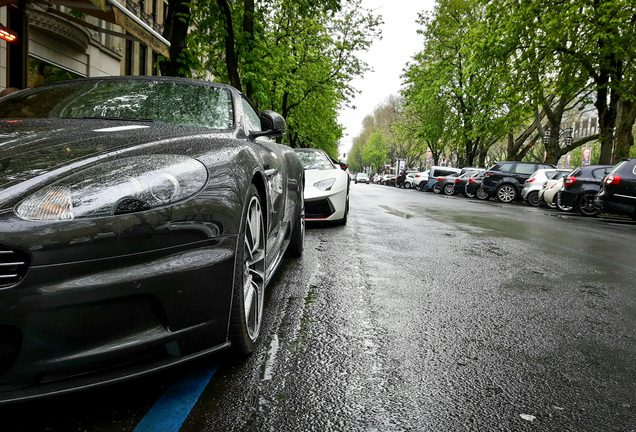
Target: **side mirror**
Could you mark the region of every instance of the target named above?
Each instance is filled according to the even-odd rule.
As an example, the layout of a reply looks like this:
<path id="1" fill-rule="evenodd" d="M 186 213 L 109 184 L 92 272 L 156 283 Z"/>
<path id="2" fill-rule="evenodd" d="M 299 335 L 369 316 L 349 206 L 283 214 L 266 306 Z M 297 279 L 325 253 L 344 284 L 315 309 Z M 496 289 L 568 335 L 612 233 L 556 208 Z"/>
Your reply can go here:
<path id="1" fill-rule="evenodd" d="M 341 169 L 343 170 L 347 170 L 349 165 L 347 163 L 339 161 L 338 163 Z"/>
<path id="2" fill-rule="evenodd" d="M 250 131 L 250 138 L 255 138 L 263 136 L 270 136 L 275 137 L 284 135 L 286 132 L 286 121 L 282 116 L 274 111 L 269 110 L 265 110 L 260 113 L 261 125 L 261 131 Z"/>

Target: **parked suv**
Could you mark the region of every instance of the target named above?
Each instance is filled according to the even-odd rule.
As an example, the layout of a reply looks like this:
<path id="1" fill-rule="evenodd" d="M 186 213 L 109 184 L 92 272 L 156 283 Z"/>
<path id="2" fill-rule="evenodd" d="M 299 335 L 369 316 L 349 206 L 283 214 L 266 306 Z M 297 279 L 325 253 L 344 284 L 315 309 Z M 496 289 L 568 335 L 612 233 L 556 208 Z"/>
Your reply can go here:
<path id="1" fill-rule="evenodd" d="M 429 175 L 429 171 L 425 171 L 416 173 L 415 172 L 412 182 L 414 188 L 418 190 L 424 190 L 425 187 L 428 181 Z"/>
<path id="2" fill-rule="evenodd" d="M 494 197 L 503 202 L 509 203 L 517 200 L 520 195 L 525 181 L 529 179 L 534 172 L 539 169 L 557 169 L 554 165 L 548 164 L 511 161 L 503 161 L 497 163 L 486 172 L 482 181 L 482 188 L 490 197 Z"/>
<path id="3" fill-rule="evenodd" d="M 600 191 L 595 198 L 596 205 L 602 208 L 602 211 L 617 214 L 623 214 L 631 216 L 633 220 L 636 220 L 636 159 L 627 159 L 620 161 L 603 180 Z"/>
<path id="4" fill-rule="evenodd" d="M 564 179 L 563 187 L 558 196 L 559 204 L 566 207 L 570 206 L 584 216 L 597 216 L 601 211 L 600 207 L 595 204 L 594 200 L 596 195 L 600 189 L 602 180 L 612 169 L 613 165 L 590 165 L 577 168 Z"/>

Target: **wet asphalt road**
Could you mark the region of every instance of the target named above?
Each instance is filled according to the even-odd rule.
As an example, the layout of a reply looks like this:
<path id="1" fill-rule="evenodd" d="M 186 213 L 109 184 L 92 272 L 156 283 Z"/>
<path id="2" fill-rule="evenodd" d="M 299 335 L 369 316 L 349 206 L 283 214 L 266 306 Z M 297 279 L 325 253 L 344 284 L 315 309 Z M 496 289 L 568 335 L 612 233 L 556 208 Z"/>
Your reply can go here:
<path id="1" fill-rule="evenodd" d="M 238 362 L 220 354 L 172 371 L 129 383 L 74 395 L 0 408 L 0 416 L 16 419 L 16 426 L 0 430 L 17 431 L 306 431 L 636 431 L 636 226 L 602 218 L 593 220 L 559 214 L 550 210 L 450 197 L 374 185 L 352 184 L 350 222 L 345 226 L 309 227 L 304 257 L 285 262 L 270 287 L 264 327 L 259 347 L 250 358 Z M 170 419 L 183 414 L 183 421 L 169 430 L 166 420 L 149 419 L 154 403 L 184 380 L 203 382 L 202 391 L 184 413 L 173 399 L 162 412 Z"/>

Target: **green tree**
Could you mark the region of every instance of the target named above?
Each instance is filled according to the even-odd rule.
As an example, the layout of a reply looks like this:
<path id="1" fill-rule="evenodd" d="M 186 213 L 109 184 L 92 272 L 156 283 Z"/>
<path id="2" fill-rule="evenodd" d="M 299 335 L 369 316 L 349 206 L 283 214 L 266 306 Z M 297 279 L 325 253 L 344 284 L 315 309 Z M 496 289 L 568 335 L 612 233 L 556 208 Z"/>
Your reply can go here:
<path id="1" fill-rule="evenodd" d="M 425 40 L 424 49 L 415 56 L 404 72 L 405 87 L 404 94 L 412 114 L 416 114 L 422 121 L 421 136 L 428 141 L 436 159 L 446 150 L 457 152 L 459 165 L 473 165 L 484 154 L 494 137 L 503 135 L 521 116 L 517 107 L 507 96 L 506 89 L 501 86 L 505 69 L 479 62 L 475 51 L 483 36 L 482 24 L 484 11 L 478 0 L 439 0 L 433 12 L 429 14 L 421 14 L 419 20 Z"/>
<path id="2" fill-rule="evenodd" d="M 374 167 L 374 172 L 379 172 L 384 171 L 384 166 L 387 161 L 387 155 L 389 147 L 384 136 L 381 132 L 377 131 L 370 134 L 367 144 L 362 151 L 363 160 L 370 165 Z"/>
<path id="3" fill-rule="evenodd" d="M 636 35 L 633 30 L 636 20 L 636 4 L 622 0 L 582 0 L 575 2 L 555 2 L 551 0 L 502 0 L 488 3 L 489 14 L 495 32 L 501 38 L 496 47 L 510 57 L 514 68 L 532 73 L 537 70 L 548 71 L 547 67 L 554 67 L 550 74 L 543 73 L 538 82 L 545 86 L 550 76 L 557 74 L 567 75 L 569 79 L 560 80 L 552 86 L 552 95 L 568 98 L 577 86 L 581 89 L 589 85 L 594 93 L 594 103 L 598 112 L 601 148 L 600 163 L 611 163 L 613 151 L 617 155 L 623 154 L 633 142 L 632 129 L 636 115 L 631 107 L 636 96 L 634 62 Z M 549 121 L 557 127 L 559 118 L 555 118 Z"/>
<path id="4" fill-rule="evenodd" d="M 338 110 L 350 102 L 355 90 L 351 85 L 352 79 L 368 70 L 368 65 L 358 58 L 357 53 L 367 49 L 375 38 L 379 37 L 380 18 L 363 8 L 360 0 L 345 1 L 289 0 L 240 0 L 235 1 L 217 0 L 191 3 L 193 26 L 188 38 L 193 59 L 201 59 L 203 67 L 198 71 L 200 77 L 210 73 L 216 81 L 226 82 L 243 91 L 259 109 L 272 109 L 282 114 L 288 122 L 288 132 L 282 141 L 293 147 L 313 147 L 322 148 L 332 155 L 337 155 L 337 146 L 342 134 L 342 126 L 336 122 Z"/>

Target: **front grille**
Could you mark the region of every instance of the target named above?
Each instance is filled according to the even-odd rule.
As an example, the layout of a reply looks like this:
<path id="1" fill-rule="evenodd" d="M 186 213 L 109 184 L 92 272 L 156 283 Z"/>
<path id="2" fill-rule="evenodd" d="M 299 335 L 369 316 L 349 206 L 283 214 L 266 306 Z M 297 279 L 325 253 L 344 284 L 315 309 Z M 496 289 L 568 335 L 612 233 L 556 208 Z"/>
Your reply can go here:
<path id="1" fill-rule="evenodd" d="M 305 201 L 306 219 L 315 219 L 326 218 L 332 215 L 335 210 L 331 203 L 327 198 L 322 200 L 310 201 Z"/>
<path id="2" fill-rule="evenodd" d="M 22 280 L 26 274 L 29 264 L 29 255 L 24 252 L 0 246 L 0 288 L 15 284 Z"/>

